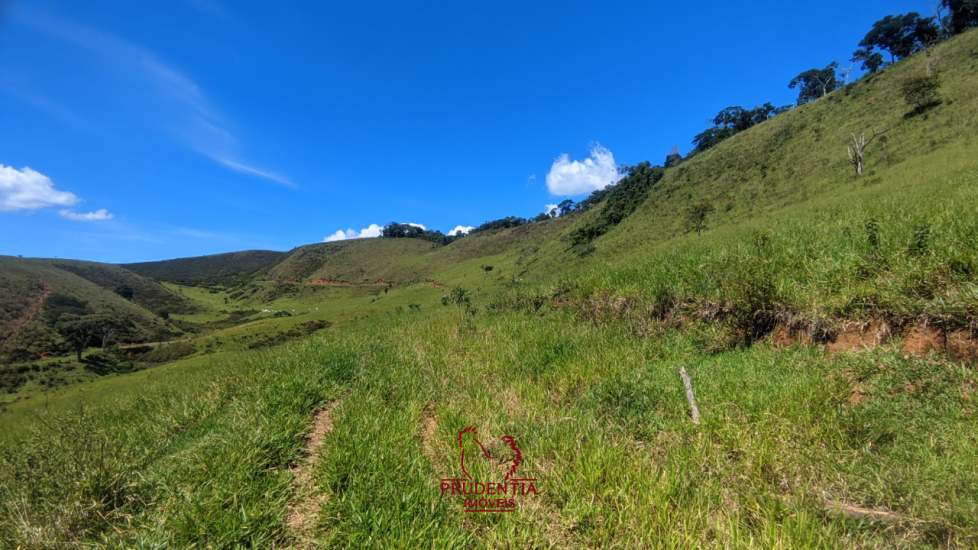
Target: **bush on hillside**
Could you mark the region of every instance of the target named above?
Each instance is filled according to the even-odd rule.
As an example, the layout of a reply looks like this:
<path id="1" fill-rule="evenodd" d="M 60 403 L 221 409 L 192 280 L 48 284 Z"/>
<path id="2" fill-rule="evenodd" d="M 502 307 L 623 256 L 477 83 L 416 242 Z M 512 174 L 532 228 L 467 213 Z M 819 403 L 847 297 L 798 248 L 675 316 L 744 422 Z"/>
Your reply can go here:
<path id="1" fill-rule="evenodd" d="M 919 75 L 908 78 L 901 84 L 901 92 L 908 106 L 912 107 L 912 113 L 920 113 L 928 108 L 937 104 L 940 102 L 940 95 L 938 91 L 940 87 L 940 79 L 936 76 Z"/>

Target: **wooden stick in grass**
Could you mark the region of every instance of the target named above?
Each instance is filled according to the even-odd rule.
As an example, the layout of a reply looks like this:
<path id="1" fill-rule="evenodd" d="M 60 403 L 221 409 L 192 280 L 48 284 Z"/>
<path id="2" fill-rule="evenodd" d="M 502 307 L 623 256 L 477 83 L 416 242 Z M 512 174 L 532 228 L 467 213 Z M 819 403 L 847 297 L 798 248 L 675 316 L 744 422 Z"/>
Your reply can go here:
<path id="1" fill-rule="evenodd" d="M 679 372 L 685 386 L 687 398 L 691 408 L 692 418 L 693 424 L 700 425 L 699 412 L 696 404 L 691 381 L 684 367 L 680 367 Z"/>

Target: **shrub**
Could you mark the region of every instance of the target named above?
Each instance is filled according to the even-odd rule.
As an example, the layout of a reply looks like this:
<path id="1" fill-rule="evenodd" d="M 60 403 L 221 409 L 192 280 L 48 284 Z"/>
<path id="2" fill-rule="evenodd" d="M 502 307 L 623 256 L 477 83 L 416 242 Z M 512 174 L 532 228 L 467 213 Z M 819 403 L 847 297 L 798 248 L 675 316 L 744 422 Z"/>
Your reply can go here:
<path id="1" fill-rule="evenodd" d="M 940 87 L 940 82 L 937 76 L 918 75 L 908 78 L 901 84 L 901 92 L 908 106 L 913 106 L 912 113 L 919 113 L 940 102 L 940 96 L 938 91 Z"/>

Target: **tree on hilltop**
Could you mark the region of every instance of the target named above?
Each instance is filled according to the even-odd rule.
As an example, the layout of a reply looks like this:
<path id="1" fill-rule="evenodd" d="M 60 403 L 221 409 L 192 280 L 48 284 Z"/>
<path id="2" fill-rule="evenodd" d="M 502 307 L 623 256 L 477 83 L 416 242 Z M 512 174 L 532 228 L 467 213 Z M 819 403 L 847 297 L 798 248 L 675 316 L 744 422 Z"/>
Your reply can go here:
<path id="1" fill-rule="evenodd" d="M 836 76 L 836 71 L 839 66 L 837 62 L 833 62 L 823 69 L 811 69 L 801 73 L 790 81 L 789 86 L 790 89 L 799 88 L 798 105 L 804 104 L 824 96 L 840 87 L 839 83 Z"/>
<path id="2" fill-rule="evenodd" d="M 885 64 L 882 54 L 878 52 L 874 52 L 868 49 L 857 49 L 853 54 L 851 61 L 854 63 L 862 63 L 861 69 L 873 73 L 878 72 Z"/>
<path id="3" fill-rule="evenodd" d="M 949 10 L 948 15 L 942 18 L 941 23 L 951 34 L 957 34 L 974 27 L 978 27 L 978 0 L 942 0 L 939 7 L 945 8 Z"/>
<path id="4" fill-rule="evenodd" d="M 874 23 L 873 27 L 859 44 L 860 48 L 866 48 L 868 52 L 875 48 L 888 52 L 891 57 L 891 63 L 896 61 L 923 49 L 937 42 L 940 36 L 940 30 L 933 17 L 926 18 L 915 12 L 910 12 L 904 15 L 889 15 Z"/>

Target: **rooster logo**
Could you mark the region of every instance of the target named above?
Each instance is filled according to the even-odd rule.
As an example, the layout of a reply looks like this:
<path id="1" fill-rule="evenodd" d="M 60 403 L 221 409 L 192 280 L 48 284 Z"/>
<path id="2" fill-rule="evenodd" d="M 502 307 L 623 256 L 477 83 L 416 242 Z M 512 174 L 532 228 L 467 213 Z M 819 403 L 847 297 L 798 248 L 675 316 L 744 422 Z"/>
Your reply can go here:
<path id="1" fill-rule="evenodd" d="M 505 473 L 505 481 L 509 481 L 515 474 L 517 468 L 522 462 L 522 455 L 512 436 L 505 436 L 501 438 L 502 444 L 501 448 L 497 450 L 497 456 L 494 457 L 479 439 L 477 429 L 472 425 L 459 432 L 457 439 L 460 451 L 460 462 L 462 471 L 469 480 L 474 479 L 466 467 L 467 463 L 472 466 L 476 460 L 483 459 L 490 461 L 490 465 Z"/>

